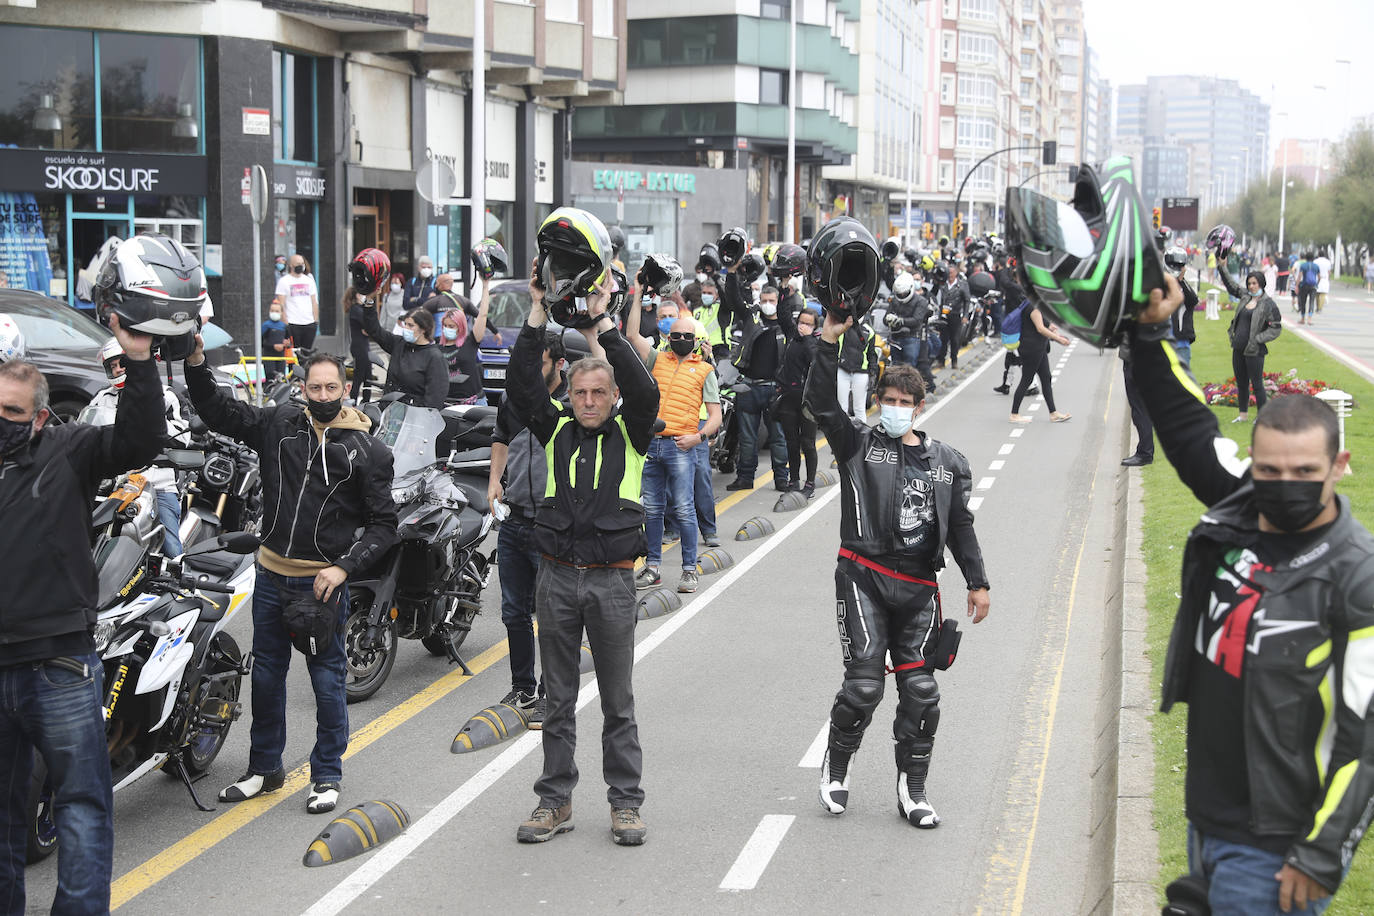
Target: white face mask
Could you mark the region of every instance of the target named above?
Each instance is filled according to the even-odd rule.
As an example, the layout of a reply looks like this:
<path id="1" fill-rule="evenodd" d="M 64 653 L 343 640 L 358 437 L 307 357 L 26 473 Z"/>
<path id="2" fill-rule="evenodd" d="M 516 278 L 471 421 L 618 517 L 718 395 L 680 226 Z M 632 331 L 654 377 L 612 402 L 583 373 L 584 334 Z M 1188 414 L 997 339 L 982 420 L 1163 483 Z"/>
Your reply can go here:
<path id="1" fill-rule="evenodd" d="M 694 275 L 698 283 L 705 283 L 708 278 L 707 274 L 703 272 L 698 272 Z"/>
<path id="2" fill-rule="evenodd" d="M 777 302 L 761 301 L 759 305 L 760 310 L 764 316 L 771 317 L 775 316 L 777 312 Z"/>
<path id="3" fill-rule="evenodd" d="M 402 288 L 402 284 L 398 282 L 393 282 L 391 285 L 392 292 L 399 292 Z"/>
<path id="4" fill-rule="evenodd" d="M 432 268 L 428 267 L 420 267 L 419 273 L 422 278 L 428 279 L 433 273 Z"/>
<path id="5" fill-rule="evenodd" d="M 914 425 L 916 408 L 891 405 L 880 405 L 880 424 L 886 434 L 893 438 L 902 438 Z"/>
<path id="6" fill-rule="evenodd" d="M 269 316 L 270 320 L 275 321 L 279 321 L 281 318 L 281 311 L 273 311 L 269 312 Z"/>

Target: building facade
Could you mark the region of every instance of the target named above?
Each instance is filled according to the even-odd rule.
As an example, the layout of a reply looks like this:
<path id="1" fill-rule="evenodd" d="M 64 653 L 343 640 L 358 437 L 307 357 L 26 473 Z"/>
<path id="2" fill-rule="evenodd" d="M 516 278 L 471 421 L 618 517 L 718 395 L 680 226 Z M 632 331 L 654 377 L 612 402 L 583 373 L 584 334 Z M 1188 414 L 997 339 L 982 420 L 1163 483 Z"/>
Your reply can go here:
<path id="1" fill-rule="evenodd" d="M 396 271 L 409 275 L 423 253 L 443 267 L 467 271 L 472 122 L 473 6 L 410 0 L 179 3 L 47 1 L 30 8 L 9 7 L 0 29 L 0 128 L 0 197 L 25 219 L 0 222 L 0 266 L 5 280 L 79 305 L 89 297 L 90 261 L 107 238 L 148 230 L 175 235 L 204 261 L 219 322 L 245 345 L 253 340 L 253 262 L 261 265 L 263 303 L 273 295 L 273 255 L 302 254 L 319 284 L 324 345 L 338 347 L 347 261 L 356 250 L 373 245 L 389 253 Z M 504 241 L 515 265 L 529 262 L 536 222 L 568 195 L 568 113 L 572 103 L 618 101 L 623 87 L 624 0 L 576 0 L 533 5 L 486 0 L 484 231 Z M 253 251 L 246 181 L 255 164 L 267 174 L 269 197 L 260 250 Z M 153 24 L 157 34 L 127 31 L 132 23 Z M 417 175 L 430 163 L 431 182 L 417 186 Z"/>

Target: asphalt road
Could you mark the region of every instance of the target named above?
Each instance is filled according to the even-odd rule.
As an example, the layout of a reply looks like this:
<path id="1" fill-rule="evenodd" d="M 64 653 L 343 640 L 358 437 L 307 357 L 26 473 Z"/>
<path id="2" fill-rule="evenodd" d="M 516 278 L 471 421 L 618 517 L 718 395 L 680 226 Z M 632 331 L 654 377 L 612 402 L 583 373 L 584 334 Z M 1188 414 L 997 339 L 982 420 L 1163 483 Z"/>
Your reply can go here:
<path id="1" fill-rule="evenodd" d="M 401 803 L 413 819 L 405 835 L 356 859 L 312 870 L 300 864 L 307 846 L 329 819 L 305 814 L 305 765 L 313 738 L 313 703 L 303 664 L 290 673 L 286 790 L 206 815 L 194 809 L 179 783 L 155 773 L 117 795 L 114 905 L 126 913 L 506 912 L 809 912 L 844 909 L 957 913 L 1077 912 L 1091 905 L 1087 864 L 1093 823 L 1090 783 L 1105 624 L 1102 609 L 1113 518 L 1111 493 L 1123 442 L 1124 404 L 1117 358 L 1080 345 L 1055 349 L 1057 406 L 1075 416 L 1055 425 L 1039 398 L 1022 409 L 1035 419 L 1023 428 L 1008 424 L 1009 399 L 989 392 L 1000 376 L 1000 356 L 967 375 L 963 388 L 943 395 L 920 427 L 964 452 L 974 471 L 977 526 L 993 586 L 990 618 L 966 631 L 957 665 L 941 675 L 942 715 L 927 789 L 945 823 L 935 831 L 917 831 L 897 816 L 890 725 L 896 703 L 889 689 L 855 764 L 849 812 L 837 818 L 824 813 L 816 798 L 821 735 L 842 673 L 833 613 L 833 560 L 838 539 L 838 486 L 825 487 L 803 511 L 774 515 L 771 485 L 726 502 L 720 526 L 735 567 L 702 580 L 702 589 L 681 611 L 639 625 L 635 689 L 645 765 L 647 844 L 637 849 L 613 845 L 602 781 L 594 677 L 584 677 L 579 789 L 574 800 L 576 830 L 539 846 L 517 845 L 514 830 L 536 804 L 532 786 L 542 764 L 537 735 L 528 733 L 476 754 L 452 755 L 449 743 L 470 715 L 506 693 L 509 674 L 495 578 L 468 644 L 471 679 L 407 641 L 389 681 L 373 699 L 350 708 L 353 736 L 345 766 L 343 805 L 376 798 Z M 241 720 L 200 788 L 207 802 L 245 768 L 249 728 Z M 55 879 L 55 859 L 29 869 L 30 908 L 46 911 Z M 965 584 L 953 562 L 941 577 L 947 612 L 963 620 Z M 733 543 L 728 534 L 757 514 L 771 518 L 779 530 L 761 540 Z M 247 646 L 250 621 L 243 615 L 230 629 Z"/>
<path id="2" fill-rule="evenodd" d="M 1374 294 L 1366 293 L 1362 287 L 1347 287 L 1337 284 L 1321 313 L 1315 316 L 1314 325 L 1297 325 L 1297 315 L 1291 310 L 1287 296 L 1276 300 L 1284 310 L 1285 330 L 1293 331 L 1360 373 L 1367 379 L 1374 383 Z"/>

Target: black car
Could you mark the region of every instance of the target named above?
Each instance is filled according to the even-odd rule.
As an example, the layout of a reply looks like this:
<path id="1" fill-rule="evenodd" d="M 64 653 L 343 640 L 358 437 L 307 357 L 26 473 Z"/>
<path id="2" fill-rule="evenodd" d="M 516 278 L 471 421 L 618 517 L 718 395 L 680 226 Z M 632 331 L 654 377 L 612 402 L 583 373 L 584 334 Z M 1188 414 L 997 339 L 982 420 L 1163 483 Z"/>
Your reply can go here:
<path id="1" fill-rule="evenodd" d="M 480 346 L 479 356 L 481 363 L 484 389 L 490 404 L 497 405 L 503 397 L 511 347 L 528 317 L 531 304 L 527 280 L 496 281 L 492 287 L 488 316 L 488 331 Z M 577 330 L 561 327 L 550 319 L 548 328 L 561 330 L 569 363 L 589 354 L 588 342 Z"/>
<path id="2" fill-rule="evenodd" d="M 12 316 L 24 335 L 27 359 L 36 365 L 47 379 L 50 391 L 49 401 L 52 412 L 64 421 L 74 420 L 94 395 L 110 385 L 99 359 L 100 347 L 113 336 L 106 328 L 60 301 L 28 290 L 0 289 L 0 313 Z"/>

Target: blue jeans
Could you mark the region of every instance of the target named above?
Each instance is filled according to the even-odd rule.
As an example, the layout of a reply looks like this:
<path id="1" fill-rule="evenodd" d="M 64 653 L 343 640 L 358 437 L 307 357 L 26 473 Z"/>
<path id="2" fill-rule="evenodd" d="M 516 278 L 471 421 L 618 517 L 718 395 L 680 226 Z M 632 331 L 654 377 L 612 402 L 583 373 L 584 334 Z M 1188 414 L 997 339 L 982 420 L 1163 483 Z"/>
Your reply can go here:
<path id="1" fill-rule="evenodd" d="M 1177 354 L 1184 363 L 1190 366 L 1191 354 L 1191 343 L 1175 339 L 1172 342 Z"/>
<path id="2" fill-rule="evenodd" d="M 165 492 L 158 490 L 155 494 L 158 520 L 164 527 L 164 556 L 169 558 L 178 556 L 184 551 L 179 532 L 181 513 L 181 506 L 176 492 Z"/>
<path id="3" fill-rule="evenodd" d="M 889 338 L 890 354 L 890 362 L 895 365 L 901 364 L 915 366 L 917 359 L 920 345 L 920 341 L 916 336 L 905 336 Z"/>
<path id="4" fill-rule="evenodd" d="M 647 454 L 643 471 L 642 488 L 648 554 L 645 566 L 658 567 L 661 560 L 665 509 L 665 500 L 676 521 L 681 540 L 682 568 L 695 570 L 697 559 L 698 531 L 694 497 L 695 463 L 692 450 L 684 451 L 678 447 L 672 436 L 660 435 L 654 437 Z"/>
<path id="5" fill-rule="evenodd" d="M 88 667 L 86 676 L 48 662 L 29 663 L 0 668 L 0 778 L 8 782 L 0 809 L 0 914 L 23 914 L 25 907 L 24 873 L 29 816 L 28 800 L 35 747 L 45 761 L 54 794 L 53 816 L 58 832 L 57 888 L 52 907 L 54 913 L 107 913 L 109 908 L 113 842 L 112 785 L 103 714 L 103 670 L 98 656 L 93 653 L 71 659 Z"/>
<path id="6" fill-rule="evenodd" d="M 694 469 L 694 495 L 699 532 L 702 538 L 713 536 L 717 533 L 717 524 L 710 458 L 710 442 L 704 440 L 692 450 Z M 664 522 L 665 535 L 671 539 L 681 537 L 677 529 L 675 516 L 665 513 Z"/>
<path id="7" fill-rule="evenodd" d="M 788 473 L 788 457 L 785 439 L 775 424 L 771 424 L 770 404 L 777 389 L 776 383 L 751 383 L 746 390 L 736 395 L 735 408 L 738 414 L 738 433 L 739 455 L 737 463 L 737 476 L 743 480 L 752 481 L 757 471 L 758 463 L 758 429 L 761 422 L 770 423 L 770 455 L 773 472 L 777 481 L 786 481 Z"/>
<path id="8" fill-rule="evenodd" d="M 1208 897 L 1212 916 L 1278 916 L 1281 912 L 1279 908 L 1279 884 L 1273 876 L 1284 866 L 1284 855 L 1220 839 L 1203 833 L 1190 823 L 1188 829 L 1189 872 L 1210 882 Z M 1316 916 L 1324 912 L 1331 901 L 1330 897 L 1310 903 L 1306 909 L 1292 908 L 1288 915 L 1305 914 Z"/>
<path id="9" fill-rule="evenodd" d="M 311 593 L 313 577 L 285 577 L 258 566 L 253 603 L 252 720 L 250 730 L 249 773 L 268 775 L 282 768 L 286 737 L 286 677 L 294 650 L 281 614 L 284 607 L 295 596 Z M 333 641 L 322 654 L 305 658 L 316 700 L 316 741 L 310 757 L 311 782 L 338 782 L 342 777 L 341 760 L 348 743 L 349 732 L 346 699 L 346 664 L 344 630 L 348 606 L 347 584 L 336 590 L 331 600 L 339 609 L 338 627 Z"/>
<path id="10" fill-rule="evenodd" d="M 533 546 L 534 525 L 518 514 L 519 510 L 512 509 L 512 514 L 498 527 L 497 558 L 501 592 L 501 619 L 507 630 L 512 683 L 512 688 L 534 695 L 538 687 L 535 670 L 536 650 L 533 623 L 535 613 L 534 586 L 540 563 L 540 554 Z"/>

